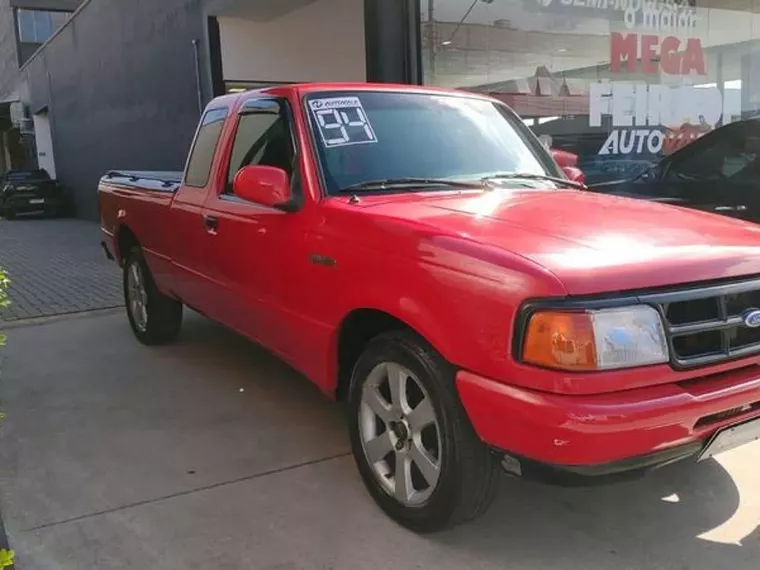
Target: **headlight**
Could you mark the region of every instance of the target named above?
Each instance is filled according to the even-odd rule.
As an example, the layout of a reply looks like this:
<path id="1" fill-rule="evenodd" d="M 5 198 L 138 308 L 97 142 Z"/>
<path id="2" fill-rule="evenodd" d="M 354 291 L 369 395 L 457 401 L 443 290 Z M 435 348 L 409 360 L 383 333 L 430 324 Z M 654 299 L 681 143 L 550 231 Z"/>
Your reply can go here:
<path id="1" fill-rule="evenodd" d="M 534 312 L 527 323 L 522 350 L 522 360 L 526 363 L 544 367 L 574 371 L 608 370 L 657 364 L 669 362 L 668 347 L 659 313 L 651 306 L 640 305 L 621 308 L 579 311 L 550 310 Z"/>

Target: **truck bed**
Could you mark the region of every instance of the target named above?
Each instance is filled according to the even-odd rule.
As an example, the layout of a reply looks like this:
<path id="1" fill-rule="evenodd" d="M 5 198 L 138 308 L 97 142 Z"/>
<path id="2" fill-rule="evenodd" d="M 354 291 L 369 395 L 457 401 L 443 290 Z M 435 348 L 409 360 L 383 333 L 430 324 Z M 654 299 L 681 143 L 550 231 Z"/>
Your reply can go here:
<path id="1" fill-rule="evenodd" d="M 153 273 L 162 276 L 164 272 L 168 271 L 172 232 L 166 230 L 170 225 L 170 210 L 173 199 L 181 186 L 183 172 L 167 171 L 136 171 L 114 170 L 101 177 L 98 189 L 101 225 L 104 231 L 117 237 L 116 232 L 120 223 L 127 223 L 131 231 L 140 236 L 140 244 Z M 129 253 L 112 250 L 112 254 L 117 256 Z"/>
<path id="2" fill-rule="evenodd" d="M 114 187 L 149 190 L 175 193 L 180 186 L 183 176 L 183 171 L 142 171 L 120 170 L 112 170 L 105 174 L 101 179 L 101 183 Z"/>

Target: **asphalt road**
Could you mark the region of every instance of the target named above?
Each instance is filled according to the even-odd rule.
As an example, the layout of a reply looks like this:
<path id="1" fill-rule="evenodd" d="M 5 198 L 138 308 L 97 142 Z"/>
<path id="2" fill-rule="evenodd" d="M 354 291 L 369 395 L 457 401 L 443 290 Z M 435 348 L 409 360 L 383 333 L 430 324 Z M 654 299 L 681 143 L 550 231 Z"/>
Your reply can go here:
<path id="1" fill-rule="evenodd" d="M 760 553 L 760 445 L 749 446 L 700 465 L 679 465 L 661 470 L 640 481 L 594 489 L 558 489 L 505 478 L 495 507 L 478 522 L 437 536 L 420 537 L 403 530 L 384 517 L 366 495 L 350 458 L 341 411 L 297 374 L 246 341 L 195 315 L 189 318 L 179 344 L 152 350 L 135 343 L 122 314 L 107 313 L 9 329 L 9 346 L 1 350 L 0 398 L 7 417 L 0 432 L 0 506 L 20 570 L 203 569 L 522 569 L 593 570 L 600 569 L 757 570 Z"/>

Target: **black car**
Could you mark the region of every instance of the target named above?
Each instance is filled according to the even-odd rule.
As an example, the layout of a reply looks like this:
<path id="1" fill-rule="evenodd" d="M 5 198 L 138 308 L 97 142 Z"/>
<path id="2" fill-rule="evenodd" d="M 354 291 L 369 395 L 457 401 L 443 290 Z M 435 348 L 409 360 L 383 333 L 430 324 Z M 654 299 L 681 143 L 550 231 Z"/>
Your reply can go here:
<path id="1" fill-rule="evenodd" d="M 753 118 L 728 124 L 706 134 L 634 177 L 627 180 L 590 185 L 589 191 L 653 200 L 716 213 L 760 223 L 760 119 Z"/>
<path id="2" fill-rule="evenodd" d="M 41 213 L 51 216 L 58 216 L 65 213 L 67 203 L 65 194 L 58 182 L 50 178 L 46 170 L 40 169 L 38 170 L 12 170 L 7 172 L 2 179 L 0 194 L 0 214 L 7 219 L 13 219 L 17 214 L 28 213 Z"/>

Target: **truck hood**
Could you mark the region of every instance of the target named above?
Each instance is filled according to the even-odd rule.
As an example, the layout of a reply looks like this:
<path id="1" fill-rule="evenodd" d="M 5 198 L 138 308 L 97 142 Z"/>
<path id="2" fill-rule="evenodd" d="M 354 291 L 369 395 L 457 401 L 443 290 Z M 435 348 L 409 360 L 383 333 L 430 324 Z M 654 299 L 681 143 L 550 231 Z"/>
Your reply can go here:
<path id="1" fill-rule="evenodd" d="M 641 289 L 760 274 L 760 226 L 725 217 L 642 200 L 601 195 L 579 191 L 533 190 L 495 190 L 483 193 L 439 194 L 363 197 L 361 205 L 379 214 L 426 226 L 428 233 L 448 236 L 503 249 L 538 264 L 556 276 L 571 295 L 580 295 Z"/>

